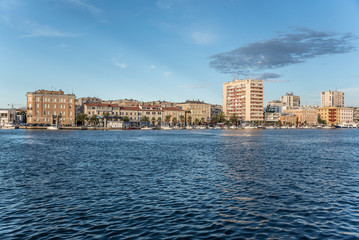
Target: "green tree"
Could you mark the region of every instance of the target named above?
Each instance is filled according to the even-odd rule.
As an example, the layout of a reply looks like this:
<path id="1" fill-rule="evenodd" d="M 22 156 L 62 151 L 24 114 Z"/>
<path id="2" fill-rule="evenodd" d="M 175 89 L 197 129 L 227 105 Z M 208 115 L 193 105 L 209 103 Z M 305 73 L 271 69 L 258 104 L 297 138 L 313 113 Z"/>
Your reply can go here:
<path id="1" fill-rule="evenodd" d="M 230 117 L 229 121 L 232 125 L 236 125 L 237 121 L 237 118 L 236 114 L 234 114 Z"/>
<path id="2" fill-rule="evenodd" d="M 224 122 L 226 117 L 225 116 L 223 112 L 222 112 L 218 115 L 219 119 L 219 122 L 222 123 Z"/>
<path id="3" fill-rule="evenodd" d="M 89 119 L 91 120 L 89 120 L 92 125 L 94 126 L 98 125 L 99 121 L 99 120 L 96 115 L 94 115 Z"/>
<path id="4" fill-rule="evenodd" d="M 194 118 L 196 119 L 194 121 L 195 125 L 199 125 L 199 121 L 200 122 L 198 118 Z"/>
<path id="5" fill-rule="evenodd" d="M 152 117 L 151 121 L 153 125 L 154 126 L 156 122 L 156 118 L 154 117 Z"/>
<path id="6" fill-rule="evenodd" d="M 123 119 L 124 122 L 129 122 L 130 120 L 128 116 L 124 116 Z"/>
<path id="7" fill-rule="evenodd" d="M 157 125 L 159 125 L 160 126 L 162 121 L 161 117 L 158 117 L 157 121 Z"/>
<path id="8" fill-rule="evenodd" d="M 110 113 L 108 112 L 104 112 L 103 116 L 106 117 L 110 117 Z"/>
<path id="9" fill-rule="evenodd" d="M 200 120 L 201 125 L 204 125 L 205 121 L 205 118 L 203 116 Z"/>
<path id="10" fill-rule="evenodd" d="M 166 116 L 165 117 L 165 121 L 168 126 L 171 119 L 171 117 L 172 116 L 168 115 Z"/>
<path id="11" fill-rule="evenodd" d="M 88 116 L 86 115 L 88 114 L 82 113 L 81 113 L 77 115 L 76 119 L 77 123 L 83 126 L 85 123 L 85 122 L 89 120 Z"/>
<path id="12" fill-rule="evenodd" d="M 149 122 L 150 121 L 148 117 L 146 116 L 141 117 L 141 120 L 139 121 L 144 122 Z"/>
<path id="13" fill-rule="evenodd" d="M 182 114 L 181 116 L 180 114 L 179 119 L 183 127 L 185 120 L 185 118 Z"/>
<path id="14" fill-rule="evenodd" d="M 192 119 L 192 117 L 191 116 L 187 116 L 187 124 L 190 125 L 191 125 Z"/>
<path id="15" fill-rule="evenodd" d="M 219 117 L 220 116 L 216 115 L 212 117 L 211 122 L 215 124 L 217 124 L 219 121 Z"/>
<path id="16" fill-rule="evenodd" d="M 175 116 L 172 120 L 172 123 L 175 125 L 177 125 L 177 118 Z"/>

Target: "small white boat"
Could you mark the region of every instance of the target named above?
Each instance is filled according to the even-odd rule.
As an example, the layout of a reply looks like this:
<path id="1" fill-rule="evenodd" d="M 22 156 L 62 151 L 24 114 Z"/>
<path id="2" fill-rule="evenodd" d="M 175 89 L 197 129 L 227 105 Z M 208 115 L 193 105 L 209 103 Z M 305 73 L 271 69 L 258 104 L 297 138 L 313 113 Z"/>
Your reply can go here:
<path id="1" fill-rule="evenodd" d="M 200 126 L 199 129 L 204 130 L 202 129 L 207 129 L 206 126 Z"/>
<path id="2" fill-rule="evenodd" d="M 235 126 L 231 126 L 228 128 L 233 129 L 237 129 L 237 127 Z"/>
<path id="3" fill-rule="evenodd" d="M 193 129 L 193 127 L 191 126 L 186 126 L 186 129 Z"/>
<path id="4" fill-rule="evenodd" d="M 144 127 L 142 127 L 141 130 L 153 130 L 153 128 L 146 126 Z"/>
<path id="5" fill-rule="evenodd" d="M 208 127 L 208 129 L 214 129 L 214 127 Z"/>
<path id="6" fill-rule="evenodd" d="M 7 123 L 3 125 L 2 129 L 18 129 L 19 127 L 14 123 Z"/>
<path id="7" fill-rule="evenodd" d="M 58 125 L 50 125 L 52 126 L 48 126 L 47 129 L 48 130 L 56 130 L 54 131 L 59 130 L 62 128 Z"/>
<path id="8" fill-rule="evenodd" d="M 273 126 L 266 126 L 266 129 L 275 129 L 275 127 Z"/>
<path id="9" fill-rule="evenodd" d="M 223 128 L 219 126 L 215 126 L 214 129 L 215 129 L 219 130 Z"/>
<path id="10" fill-rule="evenodd" d="M 336 127 L 328 126 L 324 126 L 323 129 L 334 129 Z"/>
<path id="11" fill-rule="evenodd" d="M 174 129 L 168 126 L 164 126 L 160 128 L 162 129 L 160 130 L 172 130 Z"/>

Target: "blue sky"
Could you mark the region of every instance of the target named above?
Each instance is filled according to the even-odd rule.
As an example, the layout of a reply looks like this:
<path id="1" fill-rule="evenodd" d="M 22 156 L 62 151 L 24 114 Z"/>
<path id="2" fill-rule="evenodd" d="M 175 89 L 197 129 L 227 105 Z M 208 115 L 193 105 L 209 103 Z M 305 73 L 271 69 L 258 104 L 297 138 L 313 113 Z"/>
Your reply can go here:
<path id="1" fill-rule="evenodd" d="M 8 107 L 9 103 L 26 105 L 25 93 L 39 89 L 62 89 L 79 97 L 94 96 L 104 99 L 132 98 L 144 101 L 155 100 L 183 101 L 189 99 L 198 99 L 217 104 L 222 104 L 222 84 L 237 76 L 241 79 L 250 77 L 265 79 L 264 98 L 265 102 L 278 99 L 288 91 L 301 96 L 301 104 L 320 104 L 320 91 L 341 90 L 345 92 L 345 101 L 347 106 L 359 106 L 359 54 L 358 50 L 359 24 L 359 1 L 336 1 L 327 0 L 309 1 L 203 0 L 130 0 L 102 1 L 88 0 L 0 0 L 0 107 Z"/>

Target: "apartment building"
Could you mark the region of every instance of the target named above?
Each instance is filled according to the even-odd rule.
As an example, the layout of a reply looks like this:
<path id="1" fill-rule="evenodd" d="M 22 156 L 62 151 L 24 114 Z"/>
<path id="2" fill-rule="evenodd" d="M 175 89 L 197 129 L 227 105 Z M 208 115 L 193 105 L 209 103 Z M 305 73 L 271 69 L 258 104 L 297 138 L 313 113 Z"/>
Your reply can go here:
<path id="1" fill-rule="evenodd" d="M 250 122 L 255 121 L 263 121 L 263 80 L 256 80 L 252 79 L 240 80 L 239 81 L 237 77 L 234 81 L 225 83 L 223 85 L 223 111 L 228 118 L 235 114 L 239 120 Z"/>
<path id="2" fill-rule="evenodd" d="M 299 122 L 303 124 L 305 123 L 309 125 L 316 125 L 318 122 L 318 111 L 315 109 L 289 109 L 287 110 L 283 110 L 283 113 L 291 114 L 297 117 Z"/>
<path id="3" fill-rule="evenodd" d="M 329 125 L 335 125 L 339 124 L 341 120 L 340 115 L 340 107 L 320 107 L 322 108 L 317 108 L 318 114 L 321 120 L 327 121 L 326 122 L 326 124 Z"/>
<path id="4" fill-rule="evenodd" d="M 204 118 L 206 123 L 210 121 L 211 113 L 211 105 L 200 101 L 194 101 L 187 100 L 186 102 L 177 104 L 177 106 L 183 108 L 181 109 L 188 113 L 186 113 L 186 116 L 191 116 L 191 123 L 192 125 L 195 121 L 195 119 L 202 120 L 200 119 Z"/>
<path id="5" fill-rule="evenodd" d="M 164 121 L 166 117 L 166 116 L 170 116 L 170 122 L 173 123 L 173 119 L 176 118 L 177 122 L 180 122 L 180 116 L 185 116 L 185 111 L 178 107 L 165 107 L 164 109 L 163 107 L 163 111 Z"/>
<path id="6" fill-rule="evenodd" d="M 341 108 L 340 109 L 340 122 L 343 123 L 353 123 L 354 121 L 354 109 L 352 108 L 347 107 L 343 107 Z"/>
<path id="7" fill-rule="evenodd" d="M 286 93 L 286 95 L 285 96 L 281 96 L 281 100 L 280 100 L 283 104 L 284 109 L 296 109 L 300 107 L 300 96 L 296 96 L 292 93 Z"/>
<path id="8" fill-rule="evenodd" d="M 211 119 L 215 116 L 217 115 L 218 117 L 223 111 L 223 109 L 221 105 L 211 105 L 211 112 L 210 117 Z"/>
<path id="9" fill-rule="evenodd" d="M 2 126 L 6 124 L 12 123 L 16 121 L 16 110 L 14 109 L 0 109 L 0 126 Z"/>
<path id="10" fill-rule="evenodd" d="M 95 115 L 99 117 L 101 117 L 105 115 L 105 114 L 111 116 L 119 116 L 120 114 L 120 108 L 119 106 L 115 104 L 95 103 L 85 103 L 84 106 L 84 113 L 91 117 Z"/>
<path id="11" fill-rule="evenodd" d="M 274 101 L 270 101 L 267 103 L 265 111 L 267 112 L 282 113 L 282 109 L 284 105 L 284 103 L 278 100 L 272 100 Z"/>
<path id="12" fill-rule="evenodd" d="M 321 95 L 321 107 L 344 107 L 344 92 L 334 91 L 328 91 L 326 92 L 322 92 Z"/>
<path id="13" fill-rule="evenodd" d="M 140 110 L 139 113 L 141 117 L 145 116 L 148 117 L 149 121 L 151 121 L 154 117 L 156 120 L 160 117 L 162 122 L 164 120 L 163 111 L 162 107 L 154 105 L 141 105 L 139 106 Z"/>
<path id="14" fill-rule="evenodd" d="M 119 112 L 120 117 L 128 117 L 131 123 L 132 122 L 140 122 L 142 115 L 141 117 L 142 109 L 139 107 L 120 107 L 120 114 Z"/>
<path id="15" fill-rule="evenodd" d="M 27 123 L 32 124 L 52 124 L 71 125 L 75 124 L 75 94 L 65 94 L 62 90 L 56 91 L 38 90 L 34 92 L 29 92 L 26 94 L 27 100 Z"/>
<path id="16" fill-rule="evenodd" d="M 298 119 L 297 116 L 291 114 L 283 113 L 282 115 L 281 113 L 280 119 L 281 123 L 285 125 L 288 124 L 296 125 Z"/>

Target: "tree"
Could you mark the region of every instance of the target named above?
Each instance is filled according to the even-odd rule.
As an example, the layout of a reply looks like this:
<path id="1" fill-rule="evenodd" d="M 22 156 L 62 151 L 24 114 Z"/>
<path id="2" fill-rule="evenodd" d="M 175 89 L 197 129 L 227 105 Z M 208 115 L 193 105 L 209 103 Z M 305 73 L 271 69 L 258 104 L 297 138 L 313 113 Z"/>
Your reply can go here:
<path id="1" fill-rule="evenodd" d="M 196 117 L 194 121 L 195 125 L 199 125 L 199 119 L 197 118 Z"/>
<path id="2" fill-rule="evenodd" d="M 143 122 L 149 122 L 149 118 L 147 116 L 143 116 L 143 118 L 142 116 L 140 121 Z"/>
<path id="3" fill-rule="evenodd" d="M 158 117 L 157 121 L 157 125 L 161 125 L 162 120 L 161 117 Z"/>
<path id="4" fill-rule="evenodd" d="M 110 113 L 108 112 L 104 112 L 103 116 L 105 117 L 109 117 L 110 115 Z"/>
<path id="5" fill-rule="evenodd" d="M 221 121 L 221 123 L 225 121 L 225 116 L 223 112 L 222 112 L 218 115 L 219 119 L 218 119 L 220 123 Z"/>
<path id="6" fill-rule="evenodd" d="M 81 113 L 77 115 L 76 119 L 77 123 L 83 126 L 85 122 L 89 120 L 88 116 L 86 115 L 88 114 L 82 113 Z"/>
<path id="7" fill-rule="evenodd" d="M 175 126 L 177 123 L 177 118 L 174 117 L 172 120 L 172 122 Z"/>
<path id="8" fill-rule="evenodd" d="M 203 117 L 200 119 L 201 125 L 204 125 L 205 121 L 205 118 Z"/>
<path id="9" fill-rule="evenodd" d="M 219 121 L 219 117 L 220 116 L 216 115 L 212 117 L 211 122 L 215 124 L 217 124 Z"/>
<path id="10" fill-rule="evenodd" d="M 124 116 L 123 119 L 124 122 L 129 122 L 130 120 L 128 116 Z"/>
<path id="11" fill-rule="evenodd" d="M 185 117 L 182 115 L 180 115 L 179 118 L 182 125 L 183 126 L 184 125 Z"/>
<path id="12" fill-rule="evenodd" d="M 99 121 L 99 120 L 96 115 L 93 115 L 90 119 L 90 123 L 93 125 L 98 125 Z"/>
<path id="13" fill-rule="evenodd" d="M 237 119 L 236 114 L 234 114 L 230 117 L 229 121 L 232 125 L 236 125 L 237 121 Z"/>
<path id="14" fill-rule="evenodd" d="M 154 117 L 152 117 L 151 121 L 153 125 L 154 126 L 156 122 L 156 118 Z"/>
<path id="15" fill-rule="evenodd" d="M 168 115 L 165 117 L 165 121 L 168 126 L 171 119 L 171 117 L 172 116 Z"/>
<path id="16" fill-rule="evenodd" d="M 188 124 L 191 124 L 192 120 L 192 117 L 191 116 L 187 116 L 187 120 Z"/>

